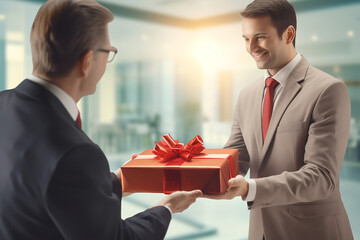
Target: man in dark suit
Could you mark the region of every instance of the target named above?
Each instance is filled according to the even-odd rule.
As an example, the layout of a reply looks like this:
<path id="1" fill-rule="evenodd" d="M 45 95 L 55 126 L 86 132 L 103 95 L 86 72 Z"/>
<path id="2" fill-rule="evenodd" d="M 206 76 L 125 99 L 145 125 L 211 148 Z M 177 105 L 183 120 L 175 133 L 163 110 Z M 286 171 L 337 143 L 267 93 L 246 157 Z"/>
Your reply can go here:
<path id="1" fill-rule="evenodd" d="M 167 196 L 153 207 L 123 221 L 120 216 L 122 192 L 120 177 L 110 172 L 107 160 L 100 148 L 91 141 L 79 126 L 81 122 L 76 104 L 82 97 L 95 92 L 96 85 L 104 73 L 107 62 L 111 61 L 117 50 L 110 46 L 108 23 L 114 19 L 111 12 L 93 0 L 49 0 L 40 9 L 33 23 L 31 34 L 31 42 L 34 70 L 31 76 L 14 89 L 0 93 L 0 239 L 97 239 L 101 240 L 116 239 L 164 239 L 172 213 L 181 212 L 191 205 L 202 193 L 198 190 L 190 192 L 177 192 Z"/>

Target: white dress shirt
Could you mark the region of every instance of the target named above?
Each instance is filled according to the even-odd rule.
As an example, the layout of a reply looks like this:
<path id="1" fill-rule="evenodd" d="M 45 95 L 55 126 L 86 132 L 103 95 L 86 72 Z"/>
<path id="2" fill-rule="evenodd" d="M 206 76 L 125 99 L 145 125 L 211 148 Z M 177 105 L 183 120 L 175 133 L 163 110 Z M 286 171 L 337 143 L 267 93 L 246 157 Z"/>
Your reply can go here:
<path id="1" fill-rule="evenodd" d="M 300 61 L 302 57 L 298 52 L 297 54 L 292 60 L 273 76 L 271 76 L 267 70 L 265 70 L 264 79 L 264 85 L 263 102 L 266 90 L 265 82 L 268 77 L 272 77 L 274 79 L 279 83 L 275 89 L 274 92 L 274 97 L 273 112 L 277 104 L 279 97 L 282 93 L 289 76 L 295 67 Z M 247 198 L 243 198 L 244 201 L 252 201 L 255 199 L 256 191 L 256 183 L 254 179 L 248 179 L 249 186 L 248 193 L 246 197 Z"/>
<path id="2" fill-rule="evenodd" d="M 26 79 L 28 79 L 43 86 L 44 87 L 58 98 L 58 99 L 63 105 L 70 115 L 75 122 L 79 112 L 79 111 L 77 107 L 76 102 L 64 91 L 55 85 L 45 80 L 33 75 L 31 75 L 31 76 Z"/>

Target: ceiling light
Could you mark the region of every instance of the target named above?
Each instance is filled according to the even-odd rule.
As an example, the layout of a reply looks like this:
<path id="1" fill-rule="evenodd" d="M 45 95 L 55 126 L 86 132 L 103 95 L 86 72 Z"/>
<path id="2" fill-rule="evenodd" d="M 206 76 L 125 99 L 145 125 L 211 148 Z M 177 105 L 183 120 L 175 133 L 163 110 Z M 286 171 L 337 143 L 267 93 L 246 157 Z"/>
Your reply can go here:
<path id="1" fill-rule="evenodd" d="M 318 36 L 317 35 L 313 35 L 312 37 L 311 35 L 311 40 L 315 42 L 316 41 L 318 40 Z"/>
<path id="2" fill-rule="evenodd" d="M 4 19 L 6 18 L 5 15 L 0 14 L 0 21 L 6 20 Z"/>
<path id="3" fill-rule="evenodd" d="M 347 32 L 348 37 L 353 37 L 354 35 L 354 31 L 350 30 Z"/>

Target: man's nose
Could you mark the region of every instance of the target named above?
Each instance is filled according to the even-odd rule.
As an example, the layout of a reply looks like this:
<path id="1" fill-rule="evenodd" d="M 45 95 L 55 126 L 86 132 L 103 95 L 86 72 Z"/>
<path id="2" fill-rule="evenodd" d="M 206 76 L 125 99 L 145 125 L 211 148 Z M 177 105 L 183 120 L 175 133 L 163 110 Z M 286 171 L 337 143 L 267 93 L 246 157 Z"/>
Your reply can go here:
<path id="1" fill-rule="evenodd" d="M 251 40 L 249 40 L 248 45 L 248 50 L 250 53 L 256 51 L 258 47 L 257 41 Z"/>

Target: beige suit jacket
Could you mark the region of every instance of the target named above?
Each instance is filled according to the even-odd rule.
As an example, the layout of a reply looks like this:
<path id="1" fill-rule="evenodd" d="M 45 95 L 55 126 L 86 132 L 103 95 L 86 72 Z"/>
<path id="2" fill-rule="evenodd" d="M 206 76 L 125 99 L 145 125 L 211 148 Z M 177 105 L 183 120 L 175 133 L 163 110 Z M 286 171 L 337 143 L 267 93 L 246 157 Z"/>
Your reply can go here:
<path id="1" fill-rule="evenodd" d="M 261 240 L 264 235 L 266 240 L 313 240 L 328 240 L 353 239 L 352 233 L 348 217 L 342 202 L 339 190 L 339 174 L 348 141 L 350 121 L 350 101 L 347 89 L 343 82 L 309 65 L 303 57 L 291 73 L 273 112 L 265 142 L 262 141 L 261 110 L 264 87 L 264 79 L 260 79 L 243 89 L 239 96 L 234 116 L 234 120 L 230 137 L 224 148 L 239 148 L 239 155 L 240 173 L 245 175 L 250 166 L 250 177 L 255 179 L 257 187 L 255 199 L 249 206 L 250 211 L 250 219 L 249 240 Z"/>

